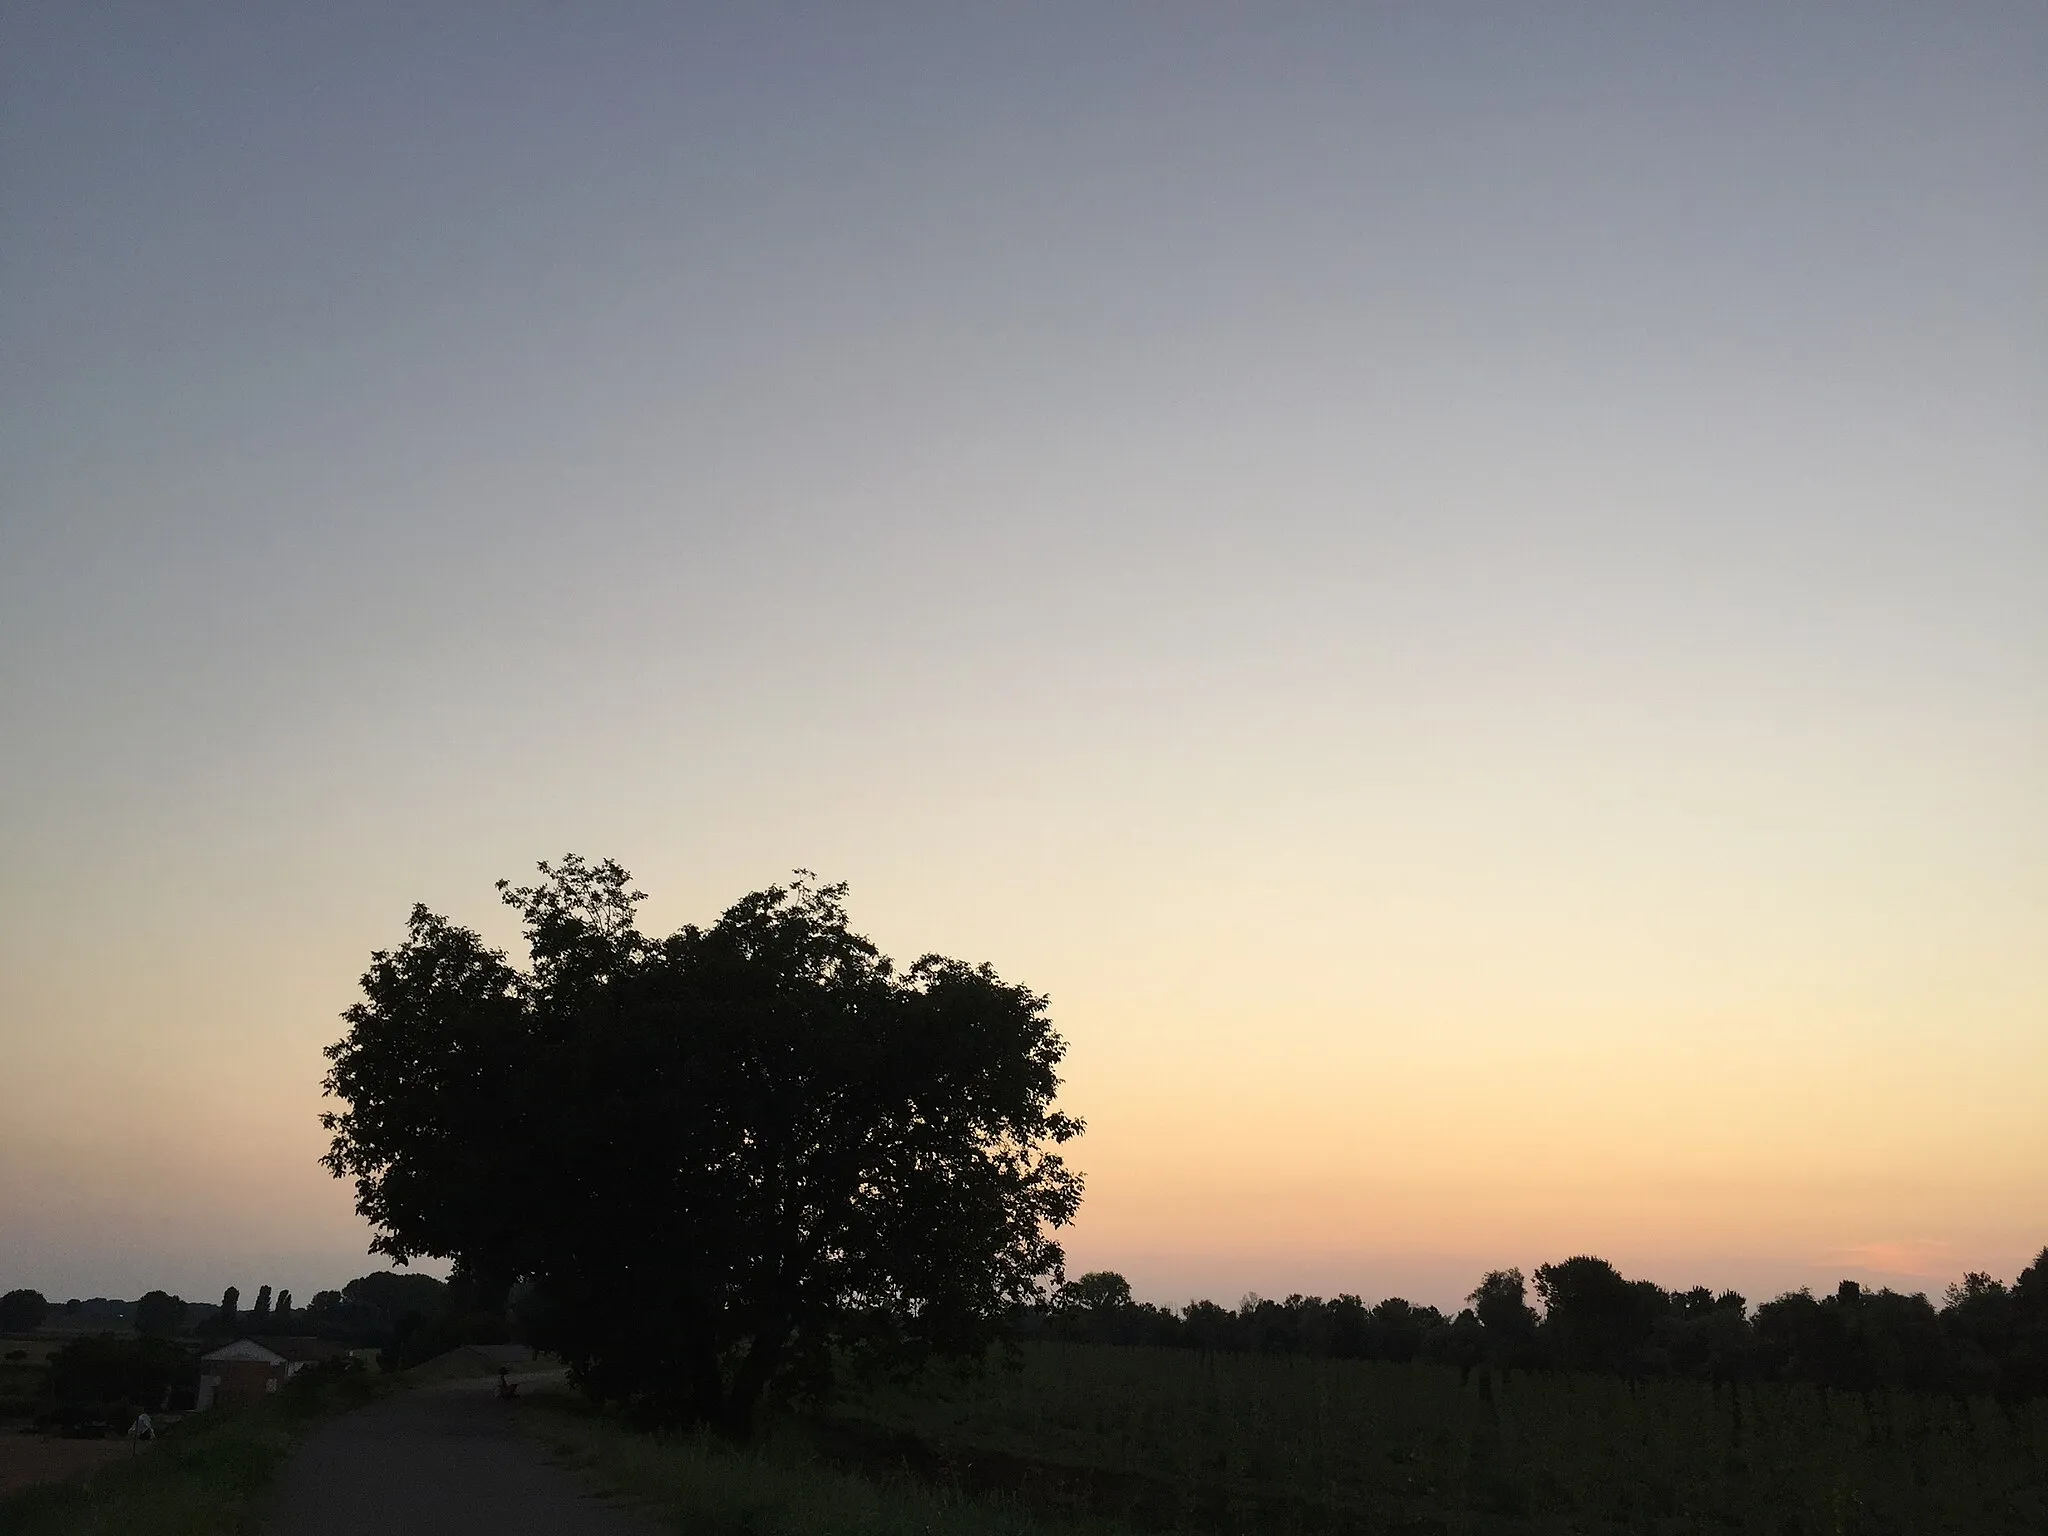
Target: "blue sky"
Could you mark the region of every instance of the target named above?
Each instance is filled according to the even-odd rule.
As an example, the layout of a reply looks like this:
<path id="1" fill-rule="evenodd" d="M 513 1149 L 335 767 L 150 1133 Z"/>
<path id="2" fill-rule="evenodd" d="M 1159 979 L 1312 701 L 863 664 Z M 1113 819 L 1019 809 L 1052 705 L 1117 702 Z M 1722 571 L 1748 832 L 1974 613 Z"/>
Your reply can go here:
<path id="1" fill-rule="evenodd" d="M 363 1233 L 316 1158 L 319 1057 L 363 960 L 417 898 L 490 925 L 489 880 L 569 847 L 626 861 L 660 925 L 699 918 L 799 863 L 854 882 L 854 913 L 892 951 L 957 950 L 1049 991 L 1069 1036 L 1093 1194 L 1074 1248 L 1158 1294 L 1237 1287 L 1463 1292 L 1470 1269 L 1592 1246 L 1669 1281 L 1788 1285 L 1861 1253 L 1927 1268 L 2009 1264 L 2048 1240 L 2038 1096 L 2048 1062 L 2048 453 L 2048 18 L 2018 4 L 1828 10 L 1623 5 L 1222 8 L 9 7 L 0 39 L 0 876 L 0 1219 L 53 1291 L 325 1283 L 353 1272 Z M 1472 1136 L 1411 1114 L 1416 1080 L 1485 1126 Z"/>

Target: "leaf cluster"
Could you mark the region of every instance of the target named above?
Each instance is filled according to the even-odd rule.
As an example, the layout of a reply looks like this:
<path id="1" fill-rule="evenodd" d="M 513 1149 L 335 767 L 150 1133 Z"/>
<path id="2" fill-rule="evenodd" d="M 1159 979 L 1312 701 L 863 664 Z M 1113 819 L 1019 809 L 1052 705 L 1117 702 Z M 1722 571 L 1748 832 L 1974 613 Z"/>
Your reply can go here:
<path id="1" fill-rule="evenodd" d="M 845 885 L 818 885 L 808 873 L 740 899 L 713 924 L 650 939 L 634 922 L 640 895 L 618 864 L 569 857 L 501 896 L 520 915 L 530 960 L 520 968 L 472 931 L 416 906 L 402 946 L 373 956 L 344 1038 L 329 1049 L 329 1169 L 355 1181 L 359 1206 L 391 1258 L 448 1257 L 486 1295 L 527 1280 L 533 1341 L 563 1352 L 591 1391 L 742 1433 L 766 1392 L 816 1380 L 837 1345 L 973 1354 L 1062 1273 L 1063 1253 L 1051 1233 L 1074 1215 L 1082 1184 L 1057 1151 L 1082 1125 L 1054 1107 L 1064 1046 L 1043 998 L 980 967 L 930 954 L 901 969 L 848 925 Z"/>

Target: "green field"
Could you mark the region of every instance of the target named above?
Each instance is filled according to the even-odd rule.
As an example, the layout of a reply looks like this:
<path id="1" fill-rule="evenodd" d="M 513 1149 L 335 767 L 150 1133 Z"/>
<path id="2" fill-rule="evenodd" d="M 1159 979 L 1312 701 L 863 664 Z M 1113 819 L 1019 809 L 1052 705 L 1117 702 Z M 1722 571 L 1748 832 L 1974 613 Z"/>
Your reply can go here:
<path id="1" fill-rule="evenodd" d="M 1093 1345 L 1027 1345 L 1020 1368 L 869 1390 L 840 1404 L 826 1420 L 826 1445 L 873 1465 L 894 1462 L 945 1484 L 1012 1491 L 1036 1507 L 1111 1518 L 1145 1529 L 1217 1532 L 1727 1532 L 1815 1533 L 2048 1532 L 2048 1402 L 2009 1417 L 1994 1404 L 1888 1394 L 1865 1397 L 1793 1386 L 1729 1387 L 1563 1375 L 1461 1376 L 1451 1367 Z"/>

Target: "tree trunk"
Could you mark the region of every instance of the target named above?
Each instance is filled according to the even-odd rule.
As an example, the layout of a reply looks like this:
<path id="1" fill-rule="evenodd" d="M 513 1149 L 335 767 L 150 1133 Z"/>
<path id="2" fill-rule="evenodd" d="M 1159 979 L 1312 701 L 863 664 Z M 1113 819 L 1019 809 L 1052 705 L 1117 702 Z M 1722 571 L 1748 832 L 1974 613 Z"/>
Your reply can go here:
<path id="1" fill-rule="evenodd" d="M 689 1399 L 693 1416 L 700 1421 L 715 1427 L 720 1425 L 725 1409 L 724 1383 L 717 1352 L 706 1334 L 700 1333 L 689 1348 Z"/>
<path id="2" fill-rule="evenodd" d="M 739 1444 L 750 1440 L 758 1426 L 761 1404 L 780 1364 L 789 1338 L 789 1326 L 777 1320 L 756 1334 L 727 1391 L 720 1416 L 714 1425 L 727 1438 Z"/>

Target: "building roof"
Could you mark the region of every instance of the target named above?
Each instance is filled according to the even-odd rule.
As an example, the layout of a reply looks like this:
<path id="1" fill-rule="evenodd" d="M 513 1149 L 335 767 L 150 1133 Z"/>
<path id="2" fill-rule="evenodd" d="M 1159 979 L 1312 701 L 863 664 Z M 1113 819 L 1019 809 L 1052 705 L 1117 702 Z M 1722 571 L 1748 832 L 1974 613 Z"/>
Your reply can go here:
<path id="1" fill-rule="evenodd" d="M 263 1335 L 254 1340 L 287 1361 L 295 1363 L 315 1363 L 349 1353 L 347 1347 L 312 1336 L 279 1336 Z"/>
<path id="2" fill-rule="evenodd" d="M 203 1362 L 254 1361 L 271 1365 L 286 1364 L 285 1358 L 254 1339 L 242 1338 L 207 1353 L 201 1357 Z"/>
<path id="3" fill-rule="evenodd" d="M 480 1356 L 492 1366 L 507 1366 L 531 1364 L 538 1358 L 535 1350 L 525 1344 L 472 1344 L 464 1347 L 471 1353 Z"/>
<path id="4" fill-rule="evenodd" d="M 246 1336 L 202 1356 L 205 1361 L 258 1360 L 271 1364 L 299 1364 L 323 1361 L 348 1352 L 345 1347 L 315 1337 L 266 1335 L 262 1336 Z"/>

